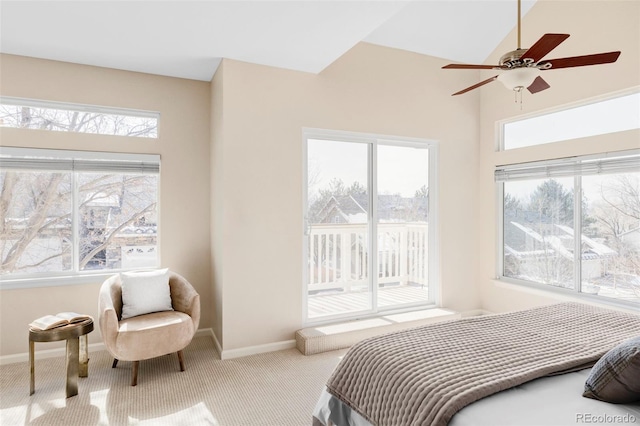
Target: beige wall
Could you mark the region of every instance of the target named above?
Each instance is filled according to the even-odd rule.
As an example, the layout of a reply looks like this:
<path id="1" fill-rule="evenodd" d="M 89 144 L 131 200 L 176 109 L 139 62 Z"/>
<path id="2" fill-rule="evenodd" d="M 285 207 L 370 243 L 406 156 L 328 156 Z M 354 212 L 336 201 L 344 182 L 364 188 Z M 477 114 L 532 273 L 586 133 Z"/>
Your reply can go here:
<path id="1" fill-rule="evenodd" d="M 0 145 L 10 146 L 161 154 L 161 169 L 160 218 L 161 266 L 170 268 L 183 275 L 193 284 L 201 295 L 203 304 L 201 327 L 211 327 L 213 322 L 210 277 L 210 180 L 209 176 L 210 110 L 210 88 L 208 83 L 14 56 L 3 54 L 0 58 L 0 95 L 156 111 L 161 113 L 159 139 L 149 139 L 63 133 L 4 128 L 0 129 Z M 97 298 L 100 282 L 88 284 L 0 291 L 0 355 L 23 353 L 27 351 L 26 330 L 27 324 L 39 316 L 69 310 L 87 313 L 97 317 Z M 90 334 L 90 343 L 101 342 L 100 335 L 98 329 Z M 54 348 L 57 344 L 53 343 L 37 348 L 42 349 Z"/>
<path id="2" fill-rule="evenodd" d="M 227 60 L 214 79 L 214 95 L 223 93 L 224 112 L 221 132 L 213 136 L 214 151 L 224 157 L 223 166 L 214 160 L 213 201 L 221 207 L 213 209 L 223 218 L 214 219 L 213 240 L 221 239 L 221 260 L 214 257 L 216 295 L 222 295 L 222 335 L 217 335 L 225 351 L 292 339 L 294 331 L 302 326 L 302 196 L 303 186 L 302 129 L 306 127 L 422 138 L 440 141 L 440 174 L 439 197 L 442 298 L 444 306 L 460 310 L 480 308 L 476 280 L 476 258 L 474 242 L 477 234 L 474 211 L 477 200 L 478 116 L 478 94 L 452 98 L 452 93 L 477 81 L 479 72 L 459 73 L 441 70 L 444 60 L 363 43 L 358 45 L 321 73 L 316 75 Z"/>
<path id="3" fill-rule="evenodd" d="M 162 265 L 170 267 L 190 278 L 202 296 L 203 312 L 201 328 L 211 327 L 225 350 L 289 340 L 302 324 L 302 128 L 308 127 L 423 138 L 440 141 L 440 229 L 442 300 L 445 306 L 461 310 L 480 308 L 473 267 L 459 268 L 460 261 L 475 265 L 473 207 L 476 202 L 477 147 L 479 94 L 453 98 L 449 95 L 478 79 L 477 71 L 452 76 L 440 70 L 445 61 L 369 44 L 360 44 L 321 74 L 315 75 L 225 60 L 210 84 L 8 55 L 2 56 L 2 95 L 161 111 L 160 139 L 154 141 L 103 136 L 54 133 L 2 128 L 0 135 L 2 145 L 125 152 L 158 153 L 162 156 L 161 215 Z M 23 325 L 40 315 L 68 309 L 96 314 L 98 283 L 82 285 L 0 291 L 2 330 L 2 355 L 25 353 Z M 90 343 L 100 342 L 99 333 L 93 332 Z"/>
<path id="4" fill-rule="evenodd" d="M 212 257 L 211 264 L 212 270 L 211 274 L 212 280 L 212 302 L 214 319 L 213 324 L 213 331 L 220 345 L 224 344 L 223 338 L 222 325 L 224 308 L 223 304 L 224 296 L 222 290 L 225 252 L 224 247 L 224 223 L 223 219 L 225 186 L 223 179 L 223 166 L 224 114 L 225 116 L 224 105 L 223 81 L 225 73 L 225 63 L 221 63 L 211 83 L 211 100 L 212 104 L 211 111 L 211 168 L 210 172 L 211 178 L 211 251 Z"/>
<path id="5" fill-rule="evenodd" d="M 542 75 L 552 88 L 534 95 L 524 93 L 522 109 L 514 102 L 514 95 L 497 82 L 482 89 L 480 115 L 481 128 L 480 169 L 480 197 L 476 219 L 479 231 L 477 243 L 483 308 L 495 312 L 513 310 L 564 300 L 550 292 L 525 290 L 521 287 L 500 284 L 493 279 L 496 275 L 496 230 L 495 185 L 493 181 L 493 172 L 496 165 L 635 148 L 640 148 L 640 133 L 636 131 L 625 132 L 614 136 L 598 137 L 562 142 L 495 153 L 495 125 L 496 121 L 601 96 L 640 85 L 640 1 L 561 1 L 539 0 L 523 20 L 522 47 L 527 47 L 545 33 L 567 33 L 572 35 L 547 57 L 554 58 L 620 50 L 622 54 L 615 64 L 545 71 Z M 504 52 L 515 49 L 516 35 L 512 32 L 490 57 L 488 63 L 495 63 Z"/>
<path id="6" fill-rule="evenodd" d="M 0 144 L 15 146 L 125 152 L 158 153 L 162 156 L 161 207 L 162 264 L 186 276 L 202 295 L 203 313 L 201 328 L 212 328 L 224 351 L 288 340 L 302 324 L 302 128 L 306 127 L 422 138 L 440 141 L 439 234 L 442 305 L 462 311 L 480 308 L 502 311 L 553 302 L 557 298 L 543 292 L 532 293 L 495 284 L 495 195 L 492 172 L 496 164 L 589 153 L 638 147 L 638 132 L 629 132 L 614 141 L 595 139 L 554 144 L 504 153 L 494 152 L 494 125 L 498 120 L 640 85 L 640 1 L 560 1 L 540 0 L 524 19 L 523 44 L 534 43 L 544 32 L 568 32 L 572 36 L 549 56 L 560 57 L 621 49 L 623 54 L 615 65 L 548 71 L 544 76 L 553 88 L 533 96 L 525 94 L 522 112 L 511 94 L 497 82 L 463 96 L 451 97 L 452 93 L 490 76 L 476 71 L 441 71 L 444 60 L 364 43 L 358 45 L 317 76 L 225 59 L 211 83 L 199 82 L 5 55 L 0 58 L 0 91 L 1 95 L 161 111 L 161 134 L 158 140 L 0 129 Z M 0 291 L 0 356 L 26 352 L 25 325 L 37 316 L 68 309 L 95 314 L 99 283 L 81 285 Z M 504 52 L 515 48 L 515 34 L 511 34 L 487 62 L 494 62 Z M 100 342 L 99 332 L 93 332 L 91 342 Z"/>

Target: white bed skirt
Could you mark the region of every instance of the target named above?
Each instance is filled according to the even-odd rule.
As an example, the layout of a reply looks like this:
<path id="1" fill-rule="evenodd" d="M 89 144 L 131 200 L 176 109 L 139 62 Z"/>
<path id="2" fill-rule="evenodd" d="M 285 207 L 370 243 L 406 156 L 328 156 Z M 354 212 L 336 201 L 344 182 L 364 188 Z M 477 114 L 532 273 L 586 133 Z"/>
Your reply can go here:
<path id="1" fill-rule="evenodd" d="M 569 373 L 540 378 L 503 391 L 477 401 L 460 410 L 451 420 L 448 426 L 541 426 L 614 425 L 640 425 L 640 403 L 630 404 L 612 404 L 582 397 L 585 382 L 591 369 L 586 369 Z M 327 392 L 325 388 L 313 412 L 315 424 L 327 426 L 373 426 L 368 421 Z"/>

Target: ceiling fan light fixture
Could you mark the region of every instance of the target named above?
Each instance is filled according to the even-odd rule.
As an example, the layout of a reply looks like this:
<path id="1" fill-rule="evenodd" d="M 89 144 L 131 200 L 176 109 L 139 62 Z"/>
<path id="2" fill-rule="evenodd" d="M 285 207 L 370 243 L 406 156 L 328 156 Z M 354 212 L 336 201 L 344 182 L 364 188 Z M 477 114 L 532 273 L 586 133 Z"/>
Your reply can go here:
<path id="1" fill-rule="evenodd" d="M 497 79 L 502 82 L 507 89 L 518 92 L 529 87 L 540 74 L 540 70 L 535 67 L 525 67 L 521 68 L 518 68 L 506 71 L 500 74 Z"/>
<path id="2" fill-rule="evenodd" d="M 538 93 L 551 87 L 540 75 L 540 70 L 548 70 L 604 64 L 615 63 L 622 52 L 616 51 L 563 58 L 545 59 L 545 56 L 567 39 L 571 35 L 567 34 L 546 33 L 528 49 L 521 49 L 521 0 L 517 0 L 518 4 L 517 41 L 517 49 L 506 53 L 500 58 L 498 65 L 450 64 L 443 66 L 444 69 L 472 69 L 476 70 L 487 69 L 500 70 L 502 73 L 452 94 L 452 96 L 463 94 L 497 80 L 501 81 L 506 88 L 515 92 L 517 100 L 519 94 L 521 102 L 523 89 L 527 89 L 532 94 Z"/>

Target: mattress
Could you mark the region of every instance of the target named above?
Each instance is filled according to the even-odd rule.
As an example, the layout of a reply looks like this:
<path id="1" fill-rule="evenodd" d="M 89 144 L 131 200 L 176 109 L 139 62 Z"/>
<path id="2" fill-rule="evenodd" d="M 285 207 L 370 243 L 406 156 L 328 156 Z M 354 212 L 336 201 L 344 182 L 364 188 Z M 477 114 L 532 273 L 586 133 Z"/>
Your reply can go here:
<path id="1" fill-rule="evenodd" d="M 500 392 L 477 401 L 460 410 L 449 422 L 449 426 L 571 426 L 583 424 L 596 425 L 627 425 L 640 424 L 640 403 L 630 404 L 612 404 L 582 397 L 585 382 L 591 369 L 584 370 L 540 378 Z M 325 390 L 318 402 L 313 413 L 316 425 L 329 425 L 329 416 L 334 419 L 333 424 L 340 426 L 372 426 L 363 417 L 343 404 Z"/>

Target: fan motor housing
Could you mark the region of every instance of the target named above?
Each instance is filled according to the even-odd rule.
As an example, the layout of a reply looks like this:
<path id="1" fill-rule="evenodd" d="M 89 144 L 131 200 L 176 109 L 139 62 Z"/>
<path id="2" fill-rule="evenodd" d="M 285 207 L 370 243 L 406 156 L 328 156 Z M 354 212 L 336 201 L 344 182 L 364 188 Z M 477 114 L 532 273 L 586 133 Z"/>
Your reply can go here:
<path id="1" fill-rule="evenodd" d="M 528 49 L 517 49 L 504 54 L 500 59 L 499 64 L 501 68 L 518 68 L 524 66 L 528 66 L 534 63 L 531 59 L 525 60 L 521 60 L 521 58 Z"/>

